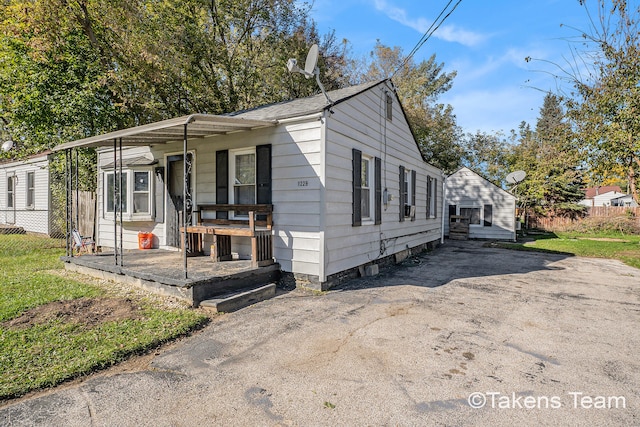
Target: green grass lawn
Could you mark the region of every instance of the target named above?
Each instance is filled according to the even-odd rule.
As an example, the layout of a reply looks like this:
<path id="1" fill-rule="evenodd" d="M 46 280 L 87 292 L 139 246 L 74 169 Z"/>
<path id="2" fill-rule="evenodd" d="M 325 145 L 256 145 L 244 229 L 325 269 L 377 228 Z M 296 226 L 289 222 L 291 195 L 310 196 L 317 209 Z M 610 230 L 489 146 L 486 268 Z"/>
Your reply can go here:
<path id="1" fill-rule="evenodd" d="M 134 354 L 142 353 L 162 343 L 185 334 L 205 324 L 208 318 L 197 311 L 186 308 L 162 308 L 157 298 L 114 294 L 107 286 L 83 283 L 72 279 L 63 274 L 63 265 L 59 258 L 65 251 L 52 245 L 50 239 L 0 235 L 0 377 L 0 400 L 20 396 L 30 391 L 52 386 L 95 370 L 113 365 Z M 133 307 L 133 314 L 116 320 L 87 323 L 81 320 L 55 316 L 55 311 L 41 322 L 27 322 L 23 325 L 14 325 L 10 323 L 29 310 L 34 311 L 48 307 L 57 301 L 73 302 L 80 299 L 103 302 L 107 301 L 113 307 Z"/>
<path id="2" fill-rule="evenodd" d="M 589 257 L 616 259 L 636 268 L 640 268 L 640 236 L 609 232 L 588 234 L 571 232 L 559 233 L 530 234 L 526 237 L 534 240 L 521 243 L 500 243 L 499 246 L 513 249 L 554 252 Z"/>

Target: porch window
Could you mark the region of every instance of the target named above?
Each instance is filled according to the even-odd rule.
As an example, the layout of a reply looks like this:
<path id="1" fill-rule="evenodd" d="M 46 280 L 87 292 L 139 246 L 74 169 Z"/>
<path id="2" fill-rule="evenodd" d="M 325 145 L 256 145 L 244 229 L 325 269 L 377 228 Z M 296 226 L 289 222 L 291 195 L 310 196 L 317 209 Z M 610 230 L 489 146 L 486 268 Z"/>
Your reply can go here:
<path id="1" fill-rule="evenodd" d="M 230 204 L 256 204 L 256 156 L 255 149 L 246 150 L 230 151 L 230 176 L 232 184 L 232 190 L 230 196 Z M 248 211 L 236 211 L 233 216 L 244 216 L 248 215 Z"/>
<path id="2" fill-rule="evenodd" d="M 27 184 L 26 197 L 26 208 L 34 209 L 35 205 L 35 172 L 27 172 L 26 177 Z"/>
<path id="3" fill-rule="evenodd" d="M 16 206 L 14 205 L 15 201 L 14 199 L 15 193 L 15 176 L 8 176 L 7 179 L 7 208 L 13 208 Z"/>
<path id="4" fill-rule="evenodd" d="M 147 169 L 123 170 L 122 175 L 122 180 L 120 180 L 120 173 L 112 172 L 105 172 L 104 200 L 105 208 L 105 216 L 113 217 L 114 211 L 121 208 L 123 221 L 146 221 L 151 220 L 153 198 L 152 191 L 151 168 Z M 113 192 L 121 182 L 122 188 L 122 199 L 120 200 L 120 191 Z"/>

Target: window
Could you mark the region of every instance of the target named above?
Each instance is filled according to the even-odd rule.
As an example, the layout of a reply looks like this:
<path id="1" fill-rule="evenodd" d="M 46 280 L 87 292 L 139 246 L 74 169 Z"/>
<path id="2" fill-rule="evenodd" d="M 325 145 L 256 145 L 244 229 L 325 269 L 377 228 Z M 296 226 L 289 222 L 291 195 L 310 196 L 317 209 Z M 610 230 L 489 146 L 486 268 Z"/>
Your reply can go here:
<path id="1" fill-rule="evenodd" d="M 14 198 L 15 194 L 15 176 L 8 176 L 7 179 L 7 207 L 10 208 L 15 208 L 14 204 L 15 202 Z"/>
<path id="2" fill-rule="evenodd" d="M 469 224 L 472 225 L 479 225 L 481 224 L 480 219 L 480 215 L 481 209 L 478 207 L 461 207 L 460 210 L 460 216 L 466 217 L 469 218 Z"/>
<path id="3" fill-rule="evenodd" d="M 353 175 L 352 190 L 352 226 L 360 226 L 364 221 L 370 224 L 381 224 L 382 210 L 381 169 L 381 160 L 380 158 L 363 155 L 360 150 L 352 149 L 352 156 Z"/>
<path id="4" fill-rule="evenodd" d="M 230 201 L 231 204 L 256 204 L 256 154 L 254 149 L 249 150 L 231 151 L 229 153 L 231 157 L 230 166 L 230 176 L 232 184 L 231 188 Z M 248 215 L 248 211 L 236 211 L 234 216 L 244 216 Z"/>
<path id="5" fill-rule="evenodd" d="M 492 226 L 492 205 L 484 205 L 483 214 L 483 226 L 488 227 Z"/>
<path id="6" fill-rule="evenodd" d="M 392 120 L 393 112 L 393 100 L 390 94 L 386 93 L 385 99 L 386 109 L 386 119 L 390 121 Z"/>
<path id="7" fill-rule="evenodd" d="M 35 206 L 35 172 L 27 172 L 26 177 L 27 184 L 26 195 L 26 207 L 33 209 Z"/>
<path id="8" fill-rule="evenodd" d="M 133 174 L 134 178 L 133 201 L 133 213 L 150 213 L 150 195 L 149 191 L 150 173 L 149 171 L 134 171 Z"/>
<path id="9" fill-rule="evenodd" d="M 362 220 L 370 220 L 371 216 L 372 208 L 371 210 L 373 193 L 371 190 L 371 158 L 364 156 L 363 155 L 361 163 L 361 216 Z"/>
<path id="10" fill-rule="evenodd" d="M 416 182 L 416 171 L 406 169 L 402 166 L 400 166 L 400 221 L 404 221 L 407 218 L 411 218 L 411 220 L 415 220 L 415 204 L 416 196 L 415 192 Z"/>
<path id="11" fill-rule="evenodd" d="M 105 184 L 104 188 L 105 212 L 107 216 L 113 217 L 114 211 L 122 211 L 122 219 L 126 221 L 146 221 L 151 220 L 153 199 L 152 194 L 151 168 L 147 169 L 123 170 L 121 179 L 120 173 L 110 172 L 105 172 Z M 122 191 L 117 191 L 120 184 L 122 185 Z M 122 198 L 120 201 L 120 194 L 122 194 Z"/>
<path id="12" fill-rule="evenodd" d="M 437 217 L 437 179 L 427 176 L 427 190 L 426 201 L 427 199 L 426 208 L 426 218 L 428 219 Z"/>

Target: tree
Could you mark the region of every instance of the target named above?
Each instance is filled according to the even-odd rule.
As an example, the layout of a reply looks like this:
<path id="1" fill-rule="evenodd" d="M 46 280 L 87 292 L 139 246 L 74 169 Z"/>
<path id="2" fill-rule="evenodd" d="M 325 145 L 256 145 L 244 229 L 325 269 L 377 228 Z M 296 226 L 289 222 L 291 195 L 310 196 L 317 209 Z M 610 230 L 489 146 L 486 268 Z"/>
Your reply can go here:
<path id="1" fill-rule="evenodd" d="M 578 140 L 584 147 L 584 159 L 588 166 L 592 181 L 601 181 L 611 176 L 610 171 L 622 167 L 626 176 L 629 191 L 636 202 L 640 202 L 637 180 L 640 167 L 640 66 L 640 37 L 639 26 L 640 6 L 631 6 L 624 0 L 598 0 L 598 18 L 590 20 L 593 24 L 590 31 L 583 33 L 583 39 L 596 51 L 582 55 L 583 60 L 594 57 L 592 79 L 587 80 L 574 75 L 571 76 L 575 88 L 574 97 L 568 100 L 569 114 L 576 128 Z M 588 14 L 587 2 L 580 0 Z"/>
<path id="2" fill-rule="evenodd" d="M 438 103 L 438 97 L 450 89 L 456 74 L 443 72 L 444 64 L 436 62 L 435 54 L 428 59 L 416 64 L 412 59 L 406 59 L 400 47 L 389 48 L 378 41 L 371 54 L 370 63 L 365 67 L 366 71 L 358 80 L 368 81 L 379 80 L 393 77 L 393 81 L 406 113 L 409 122 L 423 155 L 432 163 L 448 173 L 455 171 L 460 165 L 462 150 L 459 143 L 461 133 L 451 106 Z"/>
<path id="3" fill-rule="evenodd" d="M 509 146 L 504 136 L 500 133 L 491 134 L 484 132 L 478 131 L 474 134 L 467 134 L 464 143 L 464 149 L 463 164 L 472 169 L 488 180 L 501 187 L 508 172 L 509 150 Z"/>

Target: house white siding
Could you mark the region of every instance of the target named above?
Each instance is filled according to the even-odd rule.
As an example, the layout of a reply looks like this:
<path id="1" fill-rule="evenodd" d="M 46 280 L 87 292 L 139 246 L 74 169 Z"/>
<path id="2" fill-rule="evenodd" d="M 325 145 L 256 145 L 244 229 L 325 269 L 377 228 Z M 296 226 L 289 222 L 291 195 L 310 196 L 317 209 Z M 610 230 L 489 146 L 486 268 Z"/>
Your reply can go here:
<path id="1" fill-rule="evenodd" d="M 456 214 L 460 214 L 460 208 L 479 208 L 479 218 L 480 224 L 471 224 L 469 228 L 469 237 L 473 239 L 484 239 L 515 240 L 515 209 L 516 199 L 513 195 L 491 183 L 468 168 L 464 167 L 447 178 L 445 188 L 446 194 L 445 198 L 446 202 L 445 213 L 447 217 L 445 221 L 445 236 L 449 234 L 448 206 L 455 205 L 457 210 Z M 491 225 L 485 223 L 485 206 L 491 206 Z"/>
<path id="2" fill-rule="evenodd" d="M 415 142 L 397 98 L 393 97 L 392 120 L 387 120 L 385 116 L 385 94 L 392 91 L 385 85 L 380 85 L 332 108 L 333 113 L 327 117 L 326 143 L 325 200 L 324 212 L 325 222 L 325 272 L 325 277 L 359 265 L 366 264 L 395 253 L 440 239 L 442 195 L 440 184 L 437 193 L 436 214 L 434 218 L 426 219 L 426 200 L 427 174 L 442 183 L 442 175 L 440 170 L 424 162 Z M 354 148 L 361 151 L 363 155 L 381 158 L 381 185 L 393 198 L 387 205 L 383 204 L 381 224 L 366 222 L 359 226 L 352 226 L 352 152 Z M 415 219 L 399 220 L 400 166 L 416 171 L 416 206 Z"/>
<path id="3" fill-rule="evenodd" d="M 27 232 L 50 234 L 52 229 L 50 216 L 49 177 L 49 160 L 47 155 L 41 155 L 23 161 L 3 163 L 0 167 L 0 224 L 5 224 L 23 228 Z M 33 174 L 33 186 L 31 192 L 32 204 L 28 203 L 29 196 L 28 179 L 28 174 Z M 14 188 L 12 207 L 9 202 L 9 183 L 12 179 Z"/>
<path id="4" fill-rule="evenodd" d="M 441 171 L 423 160 L 395 92 L 387 81 L 358 91 L 327 108 L 323 97 L 320 102 L 320 110 L 309 109 L 305 102 L 296 105 L 306 113 L 294 114 L 280 120 L 275 126 L 188 141 L 188 150 L 194 157 L 192 185 L 195 204 L 216 204 L 216 189 L 226 187 L 216 185 L 216 152 L 226 150 L 231 158 L 233 151 L 268 145 L 271 149 L 271 198 L 273 207 L 274 255 L 282 270 L 324 284 L 340 273 L 440 239 L 443 201 L 442 184 L 444 176 Z M 380 165 L 381 188 L 392 196 L 388 204 L 383 204 L 380 224 L 373 220 L 353 225 L 354 169 L 353 157 L 354 149 L 371 160 L 371 166 Z M 114 232 L 113 215 L 109 216 L 105 211 L 105 166 L 114 161 L 112 147 L 99 150 L 98 207 L 98 245 L 112 248 Z M 167 217 L 155 215 L 149 220 L 123 222 L 123 246 L 127 249 L 137 248 L 137 232 L 152 232 L 157 237 L 153 247 L 168 248 Z M 183 141 L 152 146 L 123 149 L 123 161 L 144 157 L 155 160 L 153 172 L 167 170 L 168 156 L 183 154 Z M 400 178 L 401 167 L 415 178 L 415 217 L 400 217 L 402 184 Z M 248 238 L 233 237 L 231 250 L 242 258 L 250 258 L 250 242 Z M 427 180 L 433 180 L 435 202 L 427 218 Z M 250 118 L 274 120 L 257 109 Z M 150 190 L 157 197 L 163 197 L 166 212 L 167 191 Z M 387 120 L 387 96 L 391 98 L 392 118 Z M 205 236 L 205 253 L 209 250 L 212 236 Z M 167 183 L 154 180 L 154 185 L 165 187 Z M 284 111 L 289 104 L 284 103 L 275 108 Z M 318 98 L 311 97 L 309 102 L 318 102 Z"/>

